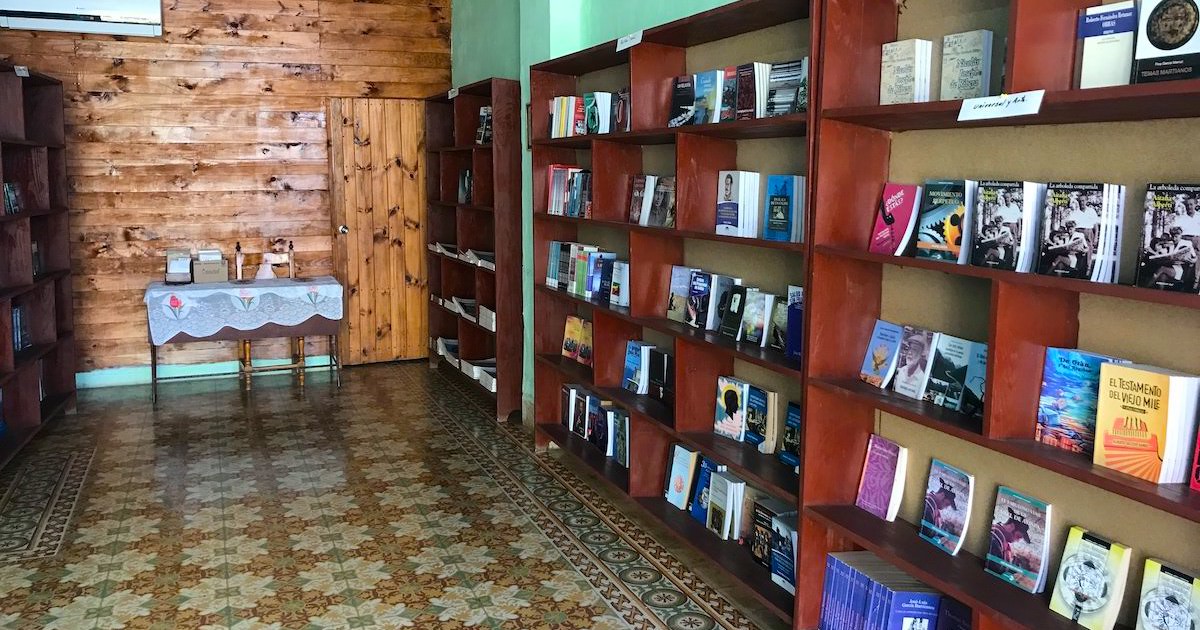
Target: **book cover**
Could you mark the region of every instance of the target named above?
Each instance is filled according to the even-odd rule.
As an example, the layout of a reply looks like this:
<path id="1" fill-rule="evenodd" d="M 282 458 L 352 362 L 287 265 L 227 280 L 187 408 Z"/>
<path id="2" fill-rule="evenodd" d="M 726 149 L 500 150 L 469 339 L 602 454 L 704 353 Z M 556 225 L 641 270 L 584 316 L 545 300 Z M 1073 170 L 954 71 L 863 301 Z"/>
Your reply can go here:
<path id="1" fill-rule="evenodd" d="M 795 569 L 796 560 L 795 551 L 797 540 L 797 518 L 795 514 L 789 515 L 778 515 L 772 518 L 771 551 L 771 557 L 770 564 L 773 582 L 794 595 L 796 582 Z"/>
<path id="2" fill-rule="evenodd" d="M 981 419 L 983 414 L 987 374 L 987 363 L 988 347 L 986 343 L 978 342 L 972 342 L 962 399 L 959 404 L 958 410 L 962 413 Z"/>
<path id="3" fill-rule="evenodd" d="M 720 316 L 718 328 L 719 334 L 735 340 L 739 337 L 742 318 L 747 302 L 749 288 L 739 285 L 729 286 L 727 304 Z"/>
<path id="4" fill-rule="evenodd" d="M 1129 84 L 1131 80 L 1137 25 L 1137 10 L 1133 0 L 1124 1 L 1090 7 L 1080 12 L 1077 25 L 1076 72 L 1076 87 L 1083 89 L 1124 85 Z"/>
<path id="5" fill-rule="evenodd" d="M 629 418 L 627 414 L 620 412 L 615 423 L 614 446 L 615 457 L 620 465 L 626 468 L 629 468 Z"/>
<path id="6" fill-rule="evenodd" d="M 942 332 L 938 337 L 924 399 L 952 410 L 958 410 L 964 393 L 972 342 Z"/>
<path id="7" fill-rule="evenodd" d="M 1129 547 L 1103 538 L 1078 526 L 1072 526 L 1064 548 L 1057 578 L 1052 589 L 1050 609 L 1090 630 L 1112 630 L 1116 623 L 1123 599 L 1132 552 Z"/>
<path id="8" fill-rule="evenodd" d="M 711 70 L 695 74 L 693 79 L 694 91 L 694 103 L 691 124 L 705 124 L 719 121 L 724 79 L 724 70 Z"/>
<path id="9" fill-rule="evenodd" d="M 723 82 L 719 122 L 726 122 L 735 120 L 738 107 L 738 66 L 730 66 L 723 69 Z"/>
<path id="10" fill-rule="evenodd" d="M 587 399 L 584 436 L 588 441 L 593 443 L 600 424 L 604 416 L 603 411 L 603 403 L 602 399 L 591 394 Z"/>
<path id="11" fill-rule="evenodd" d="M 730 307 L 734 288 L 740 285 L 740 280 L 732 277 L 720 274 L 713 274 L 709 296 L 709 302 L 706 322 L 703 329 L 717 331 Z"/>
<path id="12" fill-rule="evenodd" d="M 919 400 L 923 398 L 926 389 L 933 356 L 933 351 L 937 343 L 938 334 L 928 330 L 912 326 L 904 326 L 901 339 L 901 344 L 896 367 L 892 380 L 893 389 L 900 394 Z"/>
<path id="13" fill-rule="evenodd" d="M 593 363 L 593 326 L 591 320 L 581 320 L 581 327 L 579 349 L 576 360 L 580 363 L 586 366 L 591 367 Z"/>
<path id="14" fill-rule="evenodd" d="M 585 123 L 585 134 L 600 134 L 600 117 L 599 106 L 596 98 L 596 94 L 592 92 L 584 93 Z"/>
<path id="15" fill-rule="evenodd" d="M 562 356 L 578 360 L 580 345 L 582 338 L 582 319 L 577 316 L 567 316 L 565 321 L 564 338 L 561 353 Z"/>
<path id="16" fill-rule="evenodd" d="M 886 388 L 894 373 L 901 345 L 904 329 L 899 325 L 881 320 L 877 320 L 872 333 L 860 371 L 860 379 L 869 384 L 881 388 Z"/>
<path id="17" fill-rule="evenodd" d="M 935 458 L 931 462 L 919 531 L 920 537 L 954 556 L 961 548 L 970 518 L 974 481 L 973 475 Z"/>
<path id="18" fill-rule="evenodd" d="M 1140 83 L 1200 78 L 1200 35 L 1197 31 L 1197 26 L 1200 21 L 1200 10 L 1194 0 L 1141 0 L 1139 7 L 1139 25 L 1135 50 L 1135 70 L 1136 82 Z"/>
<path id="19" fill-rule="evenodd" d="M 1100 367 L 1114 358 L 1073 349 L 1057 348 L 1046 348 L 1035 433 L 1035 439 L 1051 446 L 1091 456 L 1094 449 L 1096 426 L 1096 415 L 1100 385 Z"/>
<path id="20" fill-rule="evenodd" d="M 989 544 L 984 570 L 1030 593 L 1040 593 L 1043 589 L 1048 547 L 1046 532 L 1050 525 L 1051 506 L 1046 503 L 1002 485 L 998 488 L 989 538 Z"/>
<path id="21" fill-rule="evenodd" d="M 1060 182 L 1048 184 L 1041 224 L 1040 254 L 1037 269 L 1039 274 L 1087 280 L 1091 279 L 1099 245 L 1104 201 L 1104 185 L 1097 183 L 1067 183 Z"/>
<path id="22" fill-rule="evenodd" d="M 608 413 L 611 408 L 611 403 L 597 399 L 595 405 L 589 407 L 589 430 L 588 441 L 607 454 L 609 438 L 608 433 Z"/>
<path id="23" fill-rule="evenodd" d="M 653 193 L 653 200 L 649 210 L 649 216 L 646 225 L 653 227 L 675 228 L 675 177 L 659 177 L 655 185 Z"/>
<path id="24" fill-rule="evenodd" d="M 793 114 L 807 109 L 807 101 L 808 71 L 809 61 L 807 57 L 797 60 L 772 64 L 770 68 L 765 116 L 769 117 Z"/>
<path id="25" fill-rule="evenodd" d="M 771 497 L 763 497 L 754 501 L 753 505 L 752 526 L 752 532 L 749 546 L 752 556 L 761 565 L 770 569 L 771 547 L 772 518 L 796 512 L 796 505 Z"/>
<path id="26" fill-rule="evenodd" d="M 798 361 L 802 359 L 804 294 L 804 288 L 795 286 L 789 285 L 787 296 L 787 319 L 786 348 L 785 353 L 788 358 Z"/>
<path id="27" fill-rule="evenodd" d="M 757 290 L 752 290 L 747 293 L 741 324 L 742 329 L 740 339 L 755 346 L 765 346 L 765 337 L 768 325 L 768 319 L 774 307 L 776 296 Z"/>
<path id="28" fill-rule="evenodd" d="M 588 411 L 591 401 L 595 397 L 586 392 L 580 392 L 578 400 L 573 409 L 574 415 L 572 422 L 572 430 L 582 437 L 586 438 L 588 434 Z"/>
<path id="29" fill-rule="evenodd" d="M 707 524 L 711 478 L 712 473 L 725 470 L 725 466 L 721 465 L 706 457 L 701 457 L 697 471 L 696 479 L 688 509 L 692 518 L 702 524 Z"/>
<path id="30" fill-rule="evenodd" d="M 1198 293 L 1197 255 L 1200 250 L 1200 185 L 1164 183 L 1152 183 L 1147 186 L 1141 246 L 1136 277 L 1137 286 L 1177 292 Z"/>
<path id="31" fill-rule="evenodd" d="M 687 309 L 685 323 L 695 328 L 704 329 L 708 320 L 708 312 L 711 290 L 712 274 L 695 269 L 690 276 Z"/>
<path id="32" fill-rule="evenodd" d="M 972 630 L 972 612 L 969 607 L 951 598 L 943 596 L 939 610 L 936 630 Z"/>
<path id="33" fill-rule="evenodd" d="M 932 50 L 932 42 L 926 40 L 910 39 L 883 44 L 881 58 L 880 93 L 879 105 L 921 102 L 928 101 L 929 80 Z"/>
<path id="34" fill-rule="evenodd" d="M 982 29 L 962 33 L 950 34 L 943 37 L 942 54 L 942 71 L 940 100 L 958 100 L 988 96 L 990 92 L 993 35 L 991 31 Z"/>
<path id="35" fill-rule="evenodd" d="M 672 454 L 670 472 L 667 478 L 667 486 L 665 490 L 665 497 L 669 503 L 682 510 L 686 508 L 697 457 L 696 453 L 679 444 L 674 444 Z"/>
<path id="36" fill-rule="evenodd" d="M 629 205 L 629 209 L 628 222 L 634 224 L 642 224 L 642 211 L 644 199 L 646 191 L 647 179 L 645 175 L 635 175 L 631 177 L 631 193 Z"/>
<path id="37" fill-rule="evenodd" d="M 729 236 L 742 236 L 741 215 L 741 191 L 743 175 L 742 171 L 718 171 L 718 190 L 716 210 L 716 223 L 715 234 Z"/>
<path id="38" fill-rule="evenodd" d="M 1153 483 L 1174 483 L 1183 481 L 1183 474 L 1176 475 L 1176 454 L 1181 452 L 1179 441 L 1186 440 L 1189 459 L 1195 433 L 1195 392 L 1191 391 L 1188 400 L 1179 395 L 1188 391 L 1184 383 L 1172 377 L 1182 375 L 1156 367 L 1143 365 L 1104 363 L 1101 367 L 1096 422 L 1097 431 L 1093 462 Z"/>
<path id="39" fill-rule="evenodd" d="M 1153 558 L 1148 558 L 1145 563 L 1138 607 L 1136 630 L 1192 630 L 1200 626 L 1200 577 L 1196 573 Z"/>
<path id="40" fill-rule="evenodd" d="M 575 385 L 566 384 L 561 387 L 560 406 L 560 423 L 569 430 L 571 429 L 573 414 L 573 408 L 577 398 L 577 390 Z"/>
<path id="41" fill-rule="evenodd" d="M 715 472 L 710 475 L 710 487 L 708 511 L 706 517 L 706 528 L 723 540 L 728 539 L 731 514 L 728 506 L 731 490 L 731 480 L 724 472 Z"/>
<path id="42" fill-rule="evenodd" d="M 692 273 L 697 270 L 692 268 L 674 265 L 671 272 L 666 317 L 671 320 L 683 323 L 687 321 L 688 310 L 687 305 L 690 292 L 690 282 Z"/>
<path id="43" fill-rule="evenodd" d="M 736 116 L 738 120 L 756 119 L 756 104 L 755 99 L 756 93 L 755 66 L 752 62 L 737 66 L 737 91 Z"/>
<path id="44" fill-rule="evenodd" d="M 767 182 L 766 203 L 764 211 L 762 238 L 766 240 L 785 242 L 801 242 L 799 236 L 802 231 L 794 224 L 801 221 L 798 199 L 804 193 L 803 188 L 804 178 L 792 175 L 768 175 Z"/>
<path id="45" fill-rule="evenodd" d="M 648 365 L 649 385 L 647 393 L 650 397 L 663 403 L 669 407 L 674 407 L 673 391 L 674 387 L 674 363 L 672 355 L 655 347 L 649 347 L 648 352 Z"/>
<path id="46" fill-rule="evenodd" d="M 695 95 L 694 84 L 692 75 L 685 75 L 674 78 L 673 83 L 670 115 L 667 122 L 667 127 L 678 127 L 693 124 Z"/>
<path id="47" fill-rule="evenodd" d="M 855 505 L 879 518 L 890 521 L 895 519 L 903 486 L 907 450 L 896 443 L 875 433 L 870 437 L 858 488 Z"/>
<path id="48" fill-rule="evenodd" d="M 747 383 L 730 376 L 719 376 L 717 382 L 717 389 L 716 412 L 714 433 L 740 442 L 744 440 L 746 428 L 746 408 L 749 387 Z"/>
<path id="49" fill-rule="evenodd" d="M 625 87 L 618 91 L 614 96 L 612 100 L 612 123 L 610 129 L 615 132 L 630 132 L 631 124 L 630 95 L 630 87 Z"/>
<path id="50" fill-rule="evenodd" d="M 967 183 L 962 180 L 932 180 L 924 182 L 923 195 L 917 230 L 917 257 L 954 262 L 958 261 L 966 230 L 967 198 Z"/>
<path id="51" fill-rule="evenodd" d="M 889 182 L 884 185 L 879 211 L 876 217 L 868 249 L 873 253 L 900 256 L 907 250 L 912 238 L 912 233 L 915 226 L 922 194 L 922 186 Z"/>
<path id="52" fill-rule="evenodd" d="M 977 189 L 975 219 L 975 237 L 972 244 L 971 265 L 1011 271 L 1017 270 L 1017 256 L 1021 243 L 1023 210 L 1024 206 L 1024 183 L 1013 181 L 981 181 Z"/>
<path id="53" fill-rule="evenodd" d="M 788 402 L 782 442 L 777 455 L 783 463 L 795 467 L 800 466 L 800 444 L 802 411 L 798 403 Z"/>
<path id="54" fill-rule="evenodd" d="M 785 300 L 777 299 L 772 307 L 767 332 L 767 346 L 779 352 L 785 352 L 787 348 L 788 314 L 788 305 Z"/>
<path id="55" fill-rule="evenodd" d="M 635 340 L 629 340 L 627 344 L 622 377 L 622 387 L 628 391 L 636 393 L 640 393 L 644 372 L 644 367 L 642 363 L 643 346 L 643 342 Z"/>
<path id="56" fill-rule="evenodd" d="M 767 391 L 754 385 L 748 385 L 745 412 L 746 426 L 743 441 L 756 446 L 763 444 L 767 438 L 768 433 L 769 403 Z"/>

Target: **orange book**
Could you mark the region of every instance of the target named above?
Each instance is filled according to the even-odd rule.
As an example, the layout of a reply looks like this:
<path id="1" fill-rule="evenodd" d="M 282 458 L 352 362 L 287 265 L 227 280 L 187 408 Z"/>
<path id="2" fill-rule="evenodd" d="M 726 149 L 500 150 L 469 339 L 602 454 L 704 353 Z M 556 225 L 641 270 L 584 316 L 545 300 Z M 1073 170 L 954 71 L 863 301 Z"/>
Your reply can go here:
<path id="1" fill-rule="evenodd" d="M 1106 363 L 1101 367 L 1096 429 L 1097 437 L 1094 454 L 1094 463 L 1155 483 L 1180 483 L 1186 473 L 1186 447 L 1194 438 L 1196 403 L 1195 377 L 1149 366 Z"/>

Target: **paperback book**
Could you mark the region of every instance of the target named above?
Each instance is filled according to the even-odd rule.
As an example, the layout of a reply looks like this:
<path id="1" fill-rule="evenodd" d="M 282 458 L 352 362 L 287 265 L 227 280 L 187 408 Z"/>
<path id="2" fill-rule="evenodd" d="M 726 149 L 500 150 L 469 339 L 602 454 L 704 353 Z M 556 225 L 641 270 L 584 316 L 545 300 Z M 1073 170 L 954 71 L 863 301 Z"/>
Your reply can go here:
<path id="1" fill-rule="evenodd" d="M 718 176 L 718 191 L 716 211 L 716 234 L 725 236 L 753 238 L 758 237 L 758 207 L 760 175 L 756 172 L 742 171 L 719 171 Z"/>
<path id="2" fill-rule="evenodd" d="M 1051 527 L 1052 505 L 1016 491 L 1006 486 L 1000 486 L 997 493 L 989 539 L 989 546 L 985 561 L 985 570 L 1005 581 L 1031 593 L 1039 593 L 1044 590 L 1048 562 L 1049 540 L 1046 535 Z"/>
<path id="3" fill-rule="evenodd" d="M 896 518 L 902 497 L 907 463 L 907 449 L 879 435 L 872 434 L 869 440 L 866 456 L 860 479 L 855 505 L 881 519 L 892 521 Z"/>
<path id="4" fill-rule="evenodd" d="M 932 72 L 932 42 L 927 40 L 911 39 L 883 44 L 882 51 L 880 87 L 880 105 L 927 102 L 931 99 L 930 88 Z"/>
<path id="5" fill-rule="evenodd" d="M 1146 365 L 1107 363 L 1101 365 L 1096 422 L 1097 431 L 1093 463 L 1154 483 L 1162 484 L 1181 483 L 1187 481 L 1196 441 L 1196 425 L 1198 398 L 1200 394 L 1200 377 Z"/>
<path id="6" fill-rule="evenodd" d="M 982 418 L 987 377 L 987 370 L 988 348 L 987 344 L 979 342 L 972 342 L 964 390 L 958 409 L 961 413 L 978 418 Z"/>
<path id="7" fill-rule="evenodd" d="M 681 510 L 686 509 L 692 483 L 699 455 L 693 451 L 680 444 L 673 444 L 671 453 L 669 473 L 666 480 L 664 495 L 667 501 Z"/>
<path id="8" fill-rule="evenodd" d="M 794 595 L 796 590 L 796 550 L 798 541 L 797 514 L 783 514 L 772 517 L 771 554 L 770 566 L 773 582 L 785 590 Z"/>
<path id="9" fill-rule="evenodd" d="M 750 551 L 756 562 L 769 569 L 771 558 L 771 549 L 772 523 L 774 518 L 797 513 L 794 505 L 774 497 L 764 497 L 756 500 L 753 505 L 752 526 L 750 545 Z"/>
<path id="10" fill-rule="evenodd" d="M 971 350 L 972 342 L 942 332 L 938 337 L 934 353 L 924 399 L 935 404 L 954 410 L 958 410 L 964 393 Z"/>
<path id="11" fill-rule="evenodd" d="M 931 463 L 919 532 L 919 536 L 951 555 L 956 555 L 962 547 L 970 519 L 974 485 L 974 476 L 934 457 Z"/>
<path id="12" fill-rule="evenodd" d="M 724 74 L 723 70 L 711 70 L 695 74 L 693 78 L 694 96 L 691 124 L 705 124 L 719 122 L 720 118 L 721 102 L 723 94 Z"/>
<path id="13" fill-rule="evenodd" d="M 803 241 L 803 225 L 805 186 L 805 177 L 795 175 L 770 175 L 767 179 L 766 203 L 763 220 L 762 238 L 766 240 L 798 243 Z"/>
<path id="14" fill-rule="evenodd" d="M 884 187 L 869 246 L 869 252 L 897 256 L 903 255 L 908 248 L 915 228 L 921 202 L 923 188 L 918 185 L 902 184 L 887 182 Z"/>
<path id="15" fill-rule="evenodd" d="M 961 33 L 950 34 L 943 37 L 942 48 L 941 83 L 940 100 L 957 100 L 982 97 L 990 95 L 993 40 L 993 34 L 991 30 L 983 29 Z"/>
<path id="16" fill-rule="evenodd" d="M 1145 563 L 1138 607 L 1136 630 L 1191 630 L 1200 626 L 1200 574 L 1153 558 L 1148 558 Z"/>
<path id="17" fill-rule="evenodd" d="M 901 342 L 896 369 L 892 378 L 892 387 L 896 392 L 908 397 L 919 400 L 923 399 L 928 385 L 928 381 L 934 355 L 934 349 L 938 343 L 939 333 L 912 326 L 904 326 L 901 337 Z"/>
<path id="18" fill-rule="evenodd" d="M 1134 0 L 1102 4 L 1080 11 L 1077 27 L 1076 68 L 1076 87 L 1083 89 L 1126 85 L 1130 84 L 1137 26 L 1137 11 Z"/>
<path id="19" fill-rule="evenodd" d="M 1033 182 L 999 181 L 990 180 L 978 183 L 971 260 L 972 265 L 1002 270 L 1026 272 L 1031 271 L 1033 262 L 1036 258 L 1036 248 L 1030 245 L 1036 241 L 1037 218 L 1041 215 L 1041 198 L 1046 186 Z"/>
<path id="20" fill-rule="evenodd" d="M 689 285 L 689 291 L 685 323 L 691 326 L 702 330 L 706 328 L 708 319 L 708 312 L 712 288 L 713 274 L 700 270 L 693 270 L 690 276 Z"/>
<path id="21" fill-rule="evenodd" d="M 778 415 L 778 393 L 749 384 L 747 392 L 746 413 L 746 429 L 744 435 L 744 441 L 757 447 L 760 452 L 768 454 L 773 453 L 777 439 L 776 434 L 780 426 Z"/>
<path id="22" fill-rule="evenodd" d="M 1129 547 L 1106 539 L 1081 527 L 1072 526 L 1063 552 L 1056 581 L 1052 588 L 1050 609 L 1089 630 L 1111 630 L 1115 627 L 1125 591 L 1132 551 Z"/>
<path id="23" fill-rule="evenodd" d="M 716 413 L 714 428 L 716 434 L 741 442 L 745 440 L 747 399 L 749 395 L 749 384 L 731 376 L 720 376 L 717 380 L 717 390 Z"/>
<path id="24" fill-rule="evenodd" d="M 745 120 L 761 118 L 765 116 L 767 103 L 767 90 L 771 65 L 766 63 L 758 62 L 753 62 L 737 66 L 737 92 L 736 119 Z"/>
<path id="25" fill-rule="evenodd" d="M 798 60 L 773 64 L 770 68 L 765 116 L 769 117 L 786 115 L 806 111 L 808 106 L 808 83 L 809 57 Z"/>
<path id="26" fill-rule="evenodd" d="M 1035 439 L 1045 444 L 1091 457 L 1094 449 L 1101 366 L 1108 362 L 1127 363 L 1123 360 L 1103 355 L 1068 348 L 1046 348 L 1035 434 Z"/>
<path id="27" fill-rule="evenodd" d="M 1200 78 L 1200 32 L 1196 29 L 1200 18 L 1200 12 L 1194 0 L 1142 0 L 1139 4 L 1139 22 L 1135 51 L 1135 64 L 1136 82 L 1140 83 Z"/>
<path id="28" fill-rule="evenodd" d="M 726 470 L 726 466 L 719 464 L 708 458 L 701 456 L 695 483 L 688 508 L 690 516 L 699 523 L 707 525 L 711 479 L 713 473 Z"/>
<path id="29" fill-rule="evenodd" d="M 976 191 L 976 182 L 969 180 L 929 180 L 924 183 L 921 210 L 918 220 L 916 257 L 965 264 L 969 258 L 974 196 Z"/>
<path id="30" fill-rule="evenodd" d="M 1165 183 L 1150 183 L 1147 188 L 1145 200 L 1143 228 L 1136 283 L 1140 287 L 1195 294 L 1198 290 L 1197 258 L 1200 251 L 1200 185 Z"/>
<path id="31" fill-rule="evenodd" d="M 675 177 L 659 177 L 654 184 L 653 195 L 649 211 L 644 224 L 651 227 L 674 228 L 676 208 L 675 189 L 676 181 Z"/>
<path id="32" fill-rule="evenodd" d="M 890 382 L 895 371 L 904 330 L 901 326 L 881 320 L 877 320 L 870 339 L 860 372 L 860 379 L 869 384 L 881 388 L 886 388 Z"/>
<path id="33" fill-rule="evenodd" d="M 1048 184 L 1041 226 L 1040 256 L 1037 271 L 1042 275 L 1088 280 L 1092 279 L 1098 252 L 1101 244 L 1101 229 L 1104 222 L 1104 211 L 1108 185 L 1099 183 L 1073 183 L 1059 182 Z"/>
<path id="34" fill-rule="evenodd" d="M 802 415 L 800 406 L 796 403 L 788 402 L 781 443 L 777 456 L 784 464 L 795 467 L 797 471 L 800 464 L 800 444 Z"/>
<path id="35" fill-rule="evenodd" d="M 740 525 L 737 521 L 741 512 L 740 508 L 746 485 L 744 481 L 727 471 L 720 471 L 711 473 L 709 503 L 706 527 L 722 540 L 728 540 L 732 537 L 736 538 Z"/>
<path id="36" fill-rule="evenodd" d="M 678 127 L 693 124 L 696 93 L 694 89 L 693 75 L 684 75 L 674 78 L 672 89 L 671 109 L 667 123 L 667 127 Z"/>
<path id="37" fill-rule="evenodd" d="M 672 267 L 666 313 L 668 319 L 682 323 L 687 321 L 688 310 L 687 305 L 690 292 L 690 282 L 692 273 L 700 270 L 677 265 Z"/>
<path id="38" fill-rule="evenodd" d="M 765 347 L 767 343 L 767 331 L 769 324 L 769 318 L 775 306 L 776 296 L 756 289 L 748 290 L 740 324 L 741 330 L 738 339 L 754 346 Z"/>
<path id="39" fill-rule="evenodd" d="M 741 322 L 747 299 L 747 291 L 757 292 L 757 289 L 750 289 L 743 286 L 738 285 L 730 287 L 728 294 L 728 303 L 718 323 L 718 334 L 737 340 L 741 335 Z"/>

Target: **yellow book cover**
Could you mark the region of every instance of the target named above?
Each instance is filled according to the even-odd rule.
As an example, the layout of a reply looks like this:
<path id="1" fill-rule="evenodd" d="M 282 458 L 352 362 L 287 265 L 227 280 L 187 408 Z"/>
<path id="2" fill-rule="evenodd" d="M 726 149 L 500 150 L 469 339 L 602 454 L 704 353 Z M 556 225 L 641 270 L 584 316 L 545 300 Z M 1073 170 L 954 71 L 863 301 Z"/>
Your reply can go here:
<path id="1" fill-rule="evenodd" d="M 572 359 L 577 359 L 579 353 L 582 333 L 582 320 L 576 316 L 567 316 L 565 324 L 564 337 L 561 354 Z"/>
<path id="2" fill-rule="evenodd" d="M 593 365 L 593 325 L 591 321 L 586 320 L 582 320 L 579 338 L 579 348 L 576 359 L 580 363 L 589 367 Z"/>
<path id="3" fill-rule="evenodd" d="M 1103 539 L 1076 525 L 1071 528 L 1063 553 L 1058 575 L 1052 592 L 1050 609 L 1090 630 L 1112 630 L 1116 623 L 1124 594 L 1131 554 L 1131 550 L 1126 546 Z"/>
<path id="4" fill-rule="evenodd" d="M 1107 363 L 1101 366 L 1096 428 L 1097 434 L 1094 455 L 1094 463 L 1156 483 L 1160 482 L 1163 462 L 1169 411 L 1168 407 L 1170 379 L 1168 375 L 1139 368 L 1135 366 Z"/>
<path id="5" fill-rule="evenodd" d="M 1200 582 L 1196 575 L 1151 558 L 1146 560 L 1137 618 L 1136 630 L 1191 630 L 1200 626 Z"/>

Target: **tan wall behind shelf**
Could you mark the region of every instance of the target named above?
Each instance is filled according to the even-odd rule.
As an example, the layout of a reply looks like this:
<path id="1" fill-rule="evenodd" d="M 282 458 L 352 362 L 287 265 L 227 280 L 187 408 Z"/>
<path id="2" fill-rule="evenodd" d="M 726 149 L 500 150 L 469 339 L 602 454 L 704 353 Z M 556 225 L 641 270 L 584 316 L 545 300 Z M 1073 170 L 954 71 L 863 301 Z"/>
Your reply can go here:
<path id="1" fill-rule="evenodd" d="M 325 115 L 326 97 L 382 97 L 421 98 L 448 87 L 450 76 L 450 0 L 415 3 L 338 0 L 243 0 L 235 3 L 164 2 L 164 36 L 156 39 L 25 32 L 0 32 L 0 59 L 52 74 L 64 82 L 71 202 L 71 228 L 79 370 L 148 364 L 143 293 L 146 283 L 162 277 L 162 251 L 168 247 L 218 247 L 231 259 L 236 240 L 257 248 L 271 236 L 294 240 L 303 275 L 332 273 Z M 233 360 L 232 345 L 191 344 L 167 348 L 160 358 L 166 362 L 185 363 Z M 256 347 L 256 356 L 284 356 L 286 344 L 272 343 Z M 309 353 L 325 353 L 324 343 L 310 344 Z"/>

